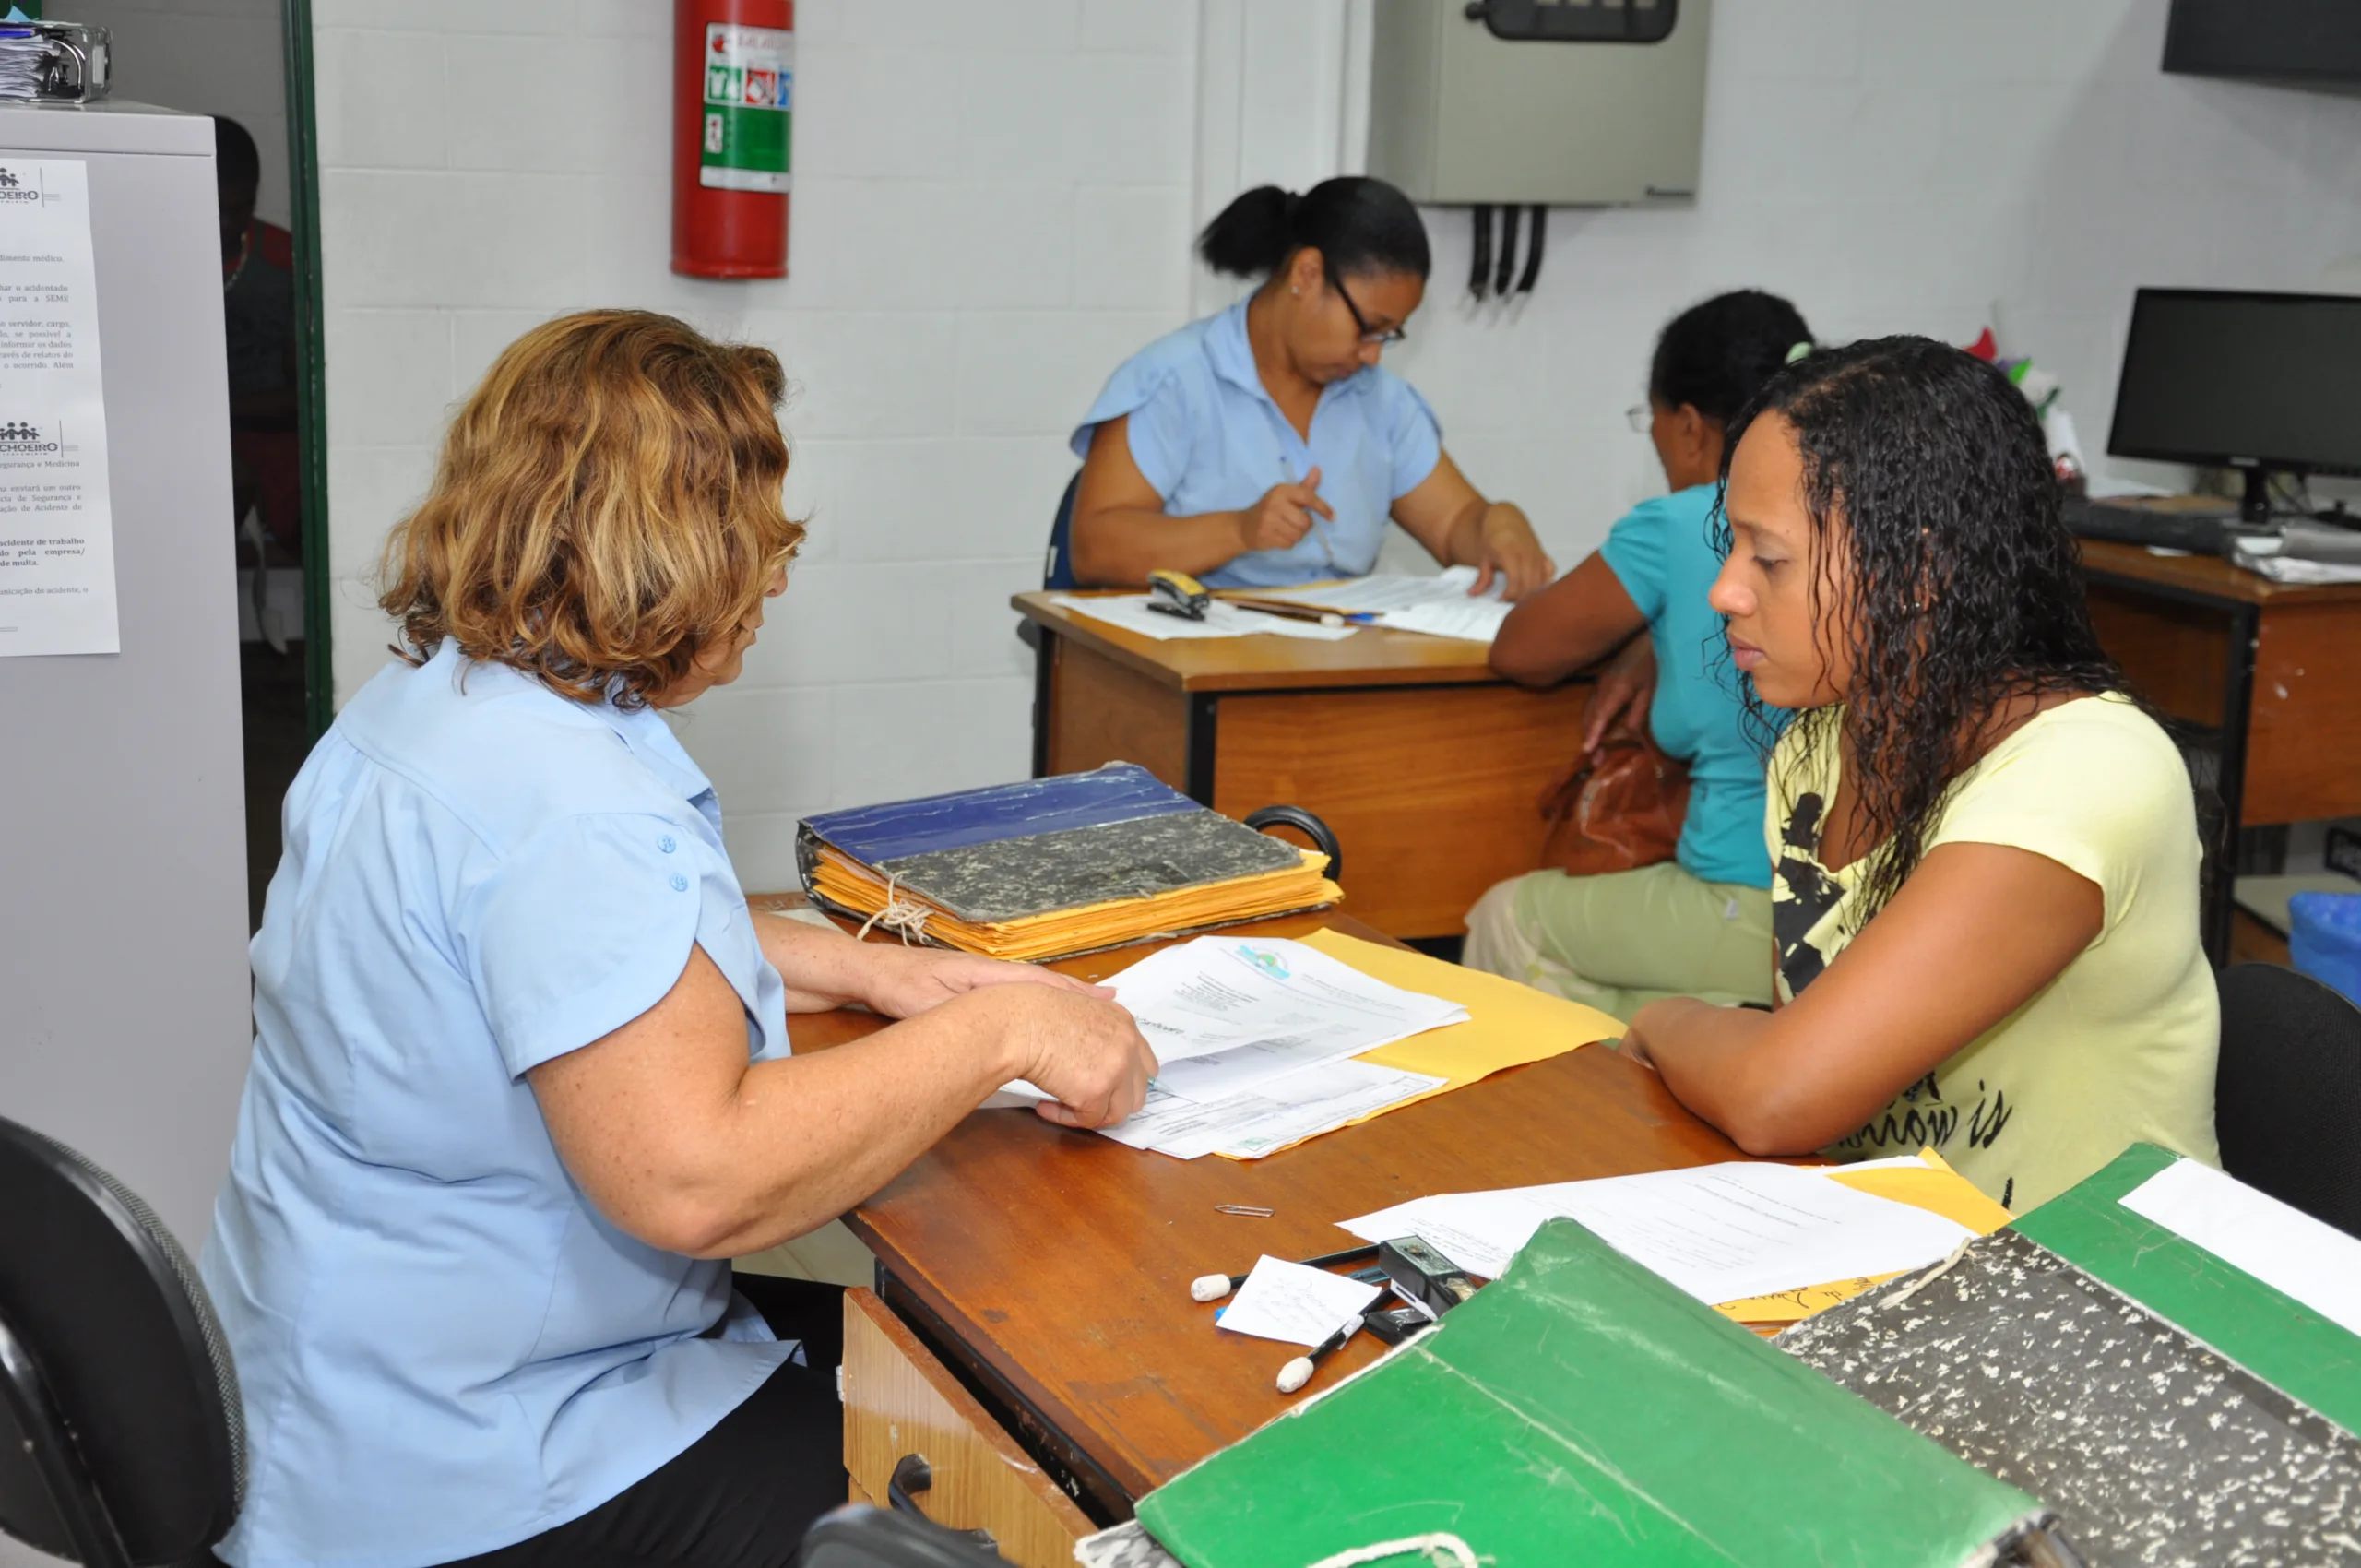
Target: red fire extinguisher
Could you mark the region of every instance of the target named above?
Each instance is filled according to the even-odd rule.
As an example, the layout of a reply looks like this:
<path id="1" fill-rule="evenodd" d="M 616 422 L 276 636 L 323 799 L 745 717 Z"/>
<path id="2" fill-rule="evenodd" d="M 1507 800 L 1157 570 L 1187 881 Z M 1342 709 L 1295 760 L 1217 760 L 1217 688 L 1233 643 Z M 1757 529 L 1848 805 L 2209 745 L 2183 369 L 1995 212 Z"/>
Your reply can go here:
<path id="1" fill-rule="evenodd" d="M 786 277 L 794 54 L 792 0 L 675 0 L 676 47 L 672 270 L 684 275 L 722 279 Z"/>

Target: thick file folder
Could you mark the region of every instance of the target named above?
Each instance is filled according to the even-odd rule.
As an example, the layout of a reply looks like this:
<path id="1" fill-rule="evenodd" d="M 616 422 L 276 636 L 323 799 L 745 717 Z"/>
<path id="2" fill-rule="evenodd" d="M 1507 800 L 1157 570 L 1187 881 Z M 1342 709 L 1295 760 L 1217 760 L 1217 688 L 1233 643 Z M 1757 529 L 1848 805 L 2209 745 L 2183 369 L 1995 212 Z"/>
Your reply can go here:
<path id="1" fill-rule="evenodd" d="M 820 814 L 800 824 L 797 858 L 806 891 L 818 904 L 915 937 L 1001 958 L 1047 958 L 1333 904 L 1343 895 L 1324 875 L 1326 858 L 1264 836 L 1185 797 L 1134 764 L 1114 764 L 1092 771 Z"/>
<path id="2" fill-rule="evenodd" d="M 1785 1330 L 1776 1344 L 1985 1471 L 2041 1495 L 2090 1567 L 2361 1562 L 2361 1443 L 2293 1390 L 2341 1400 L 2361 1359 L 2361 1339 L 2119 1204 L 2119 1198 L 2177 1157 L 2138 1145 L 2117 1162 L 2007 1229 L 1975 1241 L 1951 1265 L 1904 1277 Z M 2265 1365 L 2288 1381 L 2278 1385 L 2260 1372 Z"/>

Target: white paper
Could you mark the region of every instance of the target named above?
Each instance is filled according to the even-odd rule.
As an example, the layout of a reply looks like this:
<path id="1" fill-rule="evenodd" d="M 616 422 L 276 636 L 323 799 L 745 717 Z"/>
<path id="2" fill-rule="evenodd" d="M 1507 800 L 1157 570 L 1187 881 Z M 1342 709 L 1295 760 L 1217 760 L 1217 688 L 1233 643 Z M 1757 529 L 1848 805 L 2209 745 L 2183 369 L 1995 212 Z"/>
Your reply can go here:
<path id="1" fill-rule="evenodd" d="M 2119 1199 L 2122 1206 L 2162 1226 L 2352 1332 L 2361 1335 L 2361 1241 L 2201 1162 L 2183 1158 Z"/>
<path id="2" fill-rule="evenodd" d="M 1381 1287 L 1265 1254 L 1260 1257 L 1230 1302 L 1216 1314 L 1216 1323 L 1232 1332 L 1316 1348 L 1347 1322 L 1358 1316 L 1381 1294 Z"/>
<path id="3" fill-rule="evenodd" d="M 1499 576 L 1484 596 L 1469 596 L 1478 573 L 1474 566 L 1449 567 L 1432 577 L 1383 573 L 1342 583 L 1311 588 L 1264 590 L 1262 596 L 1344 611 L 1376 614 L 1377 624 L 1385 627 L 1490 643 L 1512 608 L 1501 598 L 1505 584 Z"/>
<path id="4" fill-rule="evenodd" d="M 1207 935 L 1158 951 L 1109 980 L 1117 1002 L 1133 1014 L 1162 1065 L 1235 1050 L 1315 1041 L 1335 1056 L 1355 1055 L 1437 1027 L 1466 1020 L 1467 1011 L 1455 1002 L 1388 985 L 1307 944 L 1283 939 Z"/>
<path id="5" fill-rule="evenodd" d="M 113 653 L 120 649 L 96 291 L 85 162 L 9 159 L 0 161 L 0 656 Z"/>
<path id="6" fill-rule="evenodd" d="M 1892 1273 L 1936 1262 L 1974 1233 L 1946 1218 L 1828 1181 L 1820 1171 L 1774 1164 L 1738 1162 L 1628 1177 L 1429 1197 L 1339 1223 L 1365 1241 L 1419 1234 L 1472 1273 L 1496 1277 L 1544 1221 L 1560 1216 L 1574 1218 L 1621 1252 L 1709 1305 L 1837 1280 Z"/>
<path id="7" fill-rule="evenodd" d="M 1264 634 L 1313 640 L 1334 641 L 1353 636 L 1358 627 L 1351 625 L 1333 627 L 1252 612 L 1216 599 L 1208 607 L 1207 618 L 1199 622 L 1148 610 L 1151 595 L 1081 596 L 1052 594 L 1050 604 L 1157 641 L 1229 637 Z"/>
<path id="8" fill-rule="evenodd" d="M 1348 1060 L 1379 1047 L 1468 1018 L 1464 1005 L 1389 985 L 1303 944 L 1282 939 L 1208 936 L 1157 951 L 1109 980 L 1118 1003 L 1131 1012 L 1159 1061 L 1144 1109 L 1104 1134 L 1116 1141 L 1188 1159 L 1216 1152 L 1252 1158 L 1431 1089 L 1448 1080 Z M 1020 1080 L 1006 1085 L 987 1107 L 1046 1099 L 1037 1087 Z"/>
<path id="9" fill-rule="evenodd" d="M 1262 1083 L 1254 1091 L 1207 1102 L 1188 1099 L 1161 1087 L 1153 1087 L 1144 1110 L 1114 1127 L 1102 1130 L 1106 1136 L 1128 1146 L 1186 1159 L 1216 1153 L 1242 1159 L 1255 1158 L 1442 1086 L 1444 1078 L 1351 1060 L 1323 1063 Z"/>

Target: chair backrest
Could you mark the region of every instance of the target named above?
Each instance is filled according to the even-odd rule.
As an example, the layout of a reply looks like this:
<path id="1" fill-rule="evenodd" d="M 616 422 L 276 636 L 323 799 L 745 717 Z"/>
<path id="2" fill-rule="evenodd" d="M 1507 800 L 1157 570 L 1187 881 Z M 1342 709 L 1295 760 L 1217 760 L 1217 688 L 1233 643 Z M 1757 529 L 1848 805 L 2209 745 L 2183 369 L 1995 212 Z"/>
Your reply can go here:
<path id="1" fill-rule="evenodd" d="M 919 1516 L 862 1504 L 846 1504 L 821 1517 L 806 1534 L 798 1558 L 799 1568 L 987 1568 L 1006 1563 L 999 1552 Z"/>
<path id="2" fill-rule="evenodd" d="M 2246 963 L 2228 967 L 2219 976 L 2222 1029 L 2216 1095 L 2216 1128 L 2225 1169 L 2229 1174 L 2325 1222 L 2361 1237 L 2361 1007 L 2312 978 L 2273 964 Z"/>
<path id="3" fill-rule="evenodd" d="M 1043 588 L 1049 590 L 1073 589 L 1078 587 L 1072 566 L 1070 542 L 1072 519 L 1079 479 L 1078 470 L 1065 487 L 1055 513 L 1044 564 Z"/>
<path id="4" fill-rule="evenodd" d="M 0 1532 L 93 1568 L 184 1562 L 198 1556 L 228 1532 L 243 1495 L 244 1460 L 242 1410 L 226 1342 L 188 1257 L 139 1197 L 73 1150 L 19 1124 L 0 1118 Z"/>

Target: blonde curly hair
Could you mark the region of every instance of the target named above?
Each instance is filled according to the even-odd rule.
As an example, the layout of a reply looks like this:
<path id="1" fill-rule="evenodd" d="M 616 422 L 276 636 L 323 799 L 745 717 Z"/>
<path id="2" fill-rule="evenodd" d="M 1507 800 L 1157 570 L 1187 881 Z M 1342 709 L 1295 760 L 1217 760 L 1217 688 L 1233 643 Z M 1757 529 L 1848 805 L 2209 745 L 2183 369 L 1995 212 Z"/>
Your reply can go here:
<path id="1" fill-rule="evenodd" d="M 776 414 L 786 386 L 778 358 L 760 346 L 715 342 L 675 318 L 646 311 L 598 310 L 564 316 L 535 328 L 506 348 L 450 424 L 428 497 L 389 534 L 381 567 L 381 605 L 400 625 L 397 654 L 420 664 L 447 637 L 469 659 L 514 667 L 574 700 L 639 707 L 684 678 L 704 649 L 731 643 L 805 533 L 785 512 L 780 491 L 789 457 Z"/>

